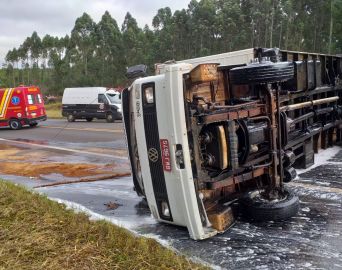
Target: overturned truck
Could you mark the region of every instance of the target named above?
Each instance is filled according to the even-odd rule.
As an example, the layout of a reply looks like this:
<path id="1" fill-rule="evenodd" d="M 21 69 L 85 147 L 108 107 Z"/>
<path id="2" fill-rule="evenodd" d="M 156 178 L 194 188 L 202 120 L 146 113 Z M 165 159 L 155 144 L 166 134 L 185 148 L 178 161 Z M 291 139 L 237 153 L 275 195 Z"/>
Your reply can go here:
<path id="1" fill-rule="evenodd" d="M 135 191 L 145 198 L 153 216 L 159 221 L 187 227 L 191 238 L 204 239 L 224 231 L 234 223 L 234 216 L 240 213 L 252 220 L 283 220 L 297 214 L 299 206 L 298 197 L 283 185 L 296 177 L 296 168 L 306 168 L 314 164 L 314 153 L 341 140 L 342 108 L 341 104 L 342 92 L 342 58 L 337 56 L 258 48 L 156 65 L 156 75 L 138 78 L 123 93 L 123 113 Z M 139 76 L 143 70 L 136 68 L 130 69 L 131 74 Z M 239 206 L 237 212 L 232 210 L 235 203 Z"/>

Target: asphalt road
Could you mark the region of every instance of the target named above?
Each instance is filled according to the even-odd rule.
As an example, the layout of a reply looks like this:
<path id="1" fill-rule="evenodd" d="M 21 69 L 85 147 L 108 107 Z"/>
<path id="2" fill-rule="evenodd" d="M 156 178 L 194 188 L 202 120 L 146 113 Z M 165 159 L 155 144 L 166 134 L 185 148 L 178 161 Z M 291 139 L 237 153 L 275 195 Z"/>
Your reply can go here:
<path id="1" fill-rule="evenodd" d="M 99 120 L 91 122 L 90 123 L 82 120 L 70 123 L 63 119 L 54 119 L 41 122 L 36 128 L 25 127 L 20 130 L 11 130 L 8 128 L 0 128 L 0 138 L 16 141 L 56 146 L 74 149 L 88 149 L 88 148 L 105 150 L 116 149 L 126 149 L 124 135 L 123 123 L 121 121 L 113 123 L 108 123 L 103 120 Z"/>

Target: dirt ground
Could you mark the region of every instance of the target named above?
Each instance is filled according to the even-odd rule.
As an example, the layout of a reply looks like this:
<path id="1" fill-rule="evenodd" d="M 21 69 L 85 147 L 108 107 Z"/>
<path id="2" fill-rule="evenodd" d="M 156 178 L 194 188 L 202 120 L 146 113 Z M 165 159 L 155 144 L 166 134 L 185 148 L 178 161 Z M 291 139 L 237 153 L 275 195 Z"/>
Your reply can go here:
<path id="1" fill-rule="evenodd" d="M 32 149 L 22 148 L 4 144 L 0 144 L 0 170 L 2 174 L 17 175 L 41 179 L 44 176 L 53 174 L 57 174 L 65 177 L 74 178 L 83 178 L 88 177 L 101 176 L 102 179 L 107 176 L 113 178 L 117 176 L 126 176 L 131 174 L 126 166 L 118 165 L 114 163 L 103 164 L 89 163 L 79 163 L 75 157 L 75 160 L 70 162 L 63 162 L 63 156 L 60 157 L 60 162 L 55 154 L 52 161 L 50 152 L 43 150 L 38 150 L 32 151 Z"/>

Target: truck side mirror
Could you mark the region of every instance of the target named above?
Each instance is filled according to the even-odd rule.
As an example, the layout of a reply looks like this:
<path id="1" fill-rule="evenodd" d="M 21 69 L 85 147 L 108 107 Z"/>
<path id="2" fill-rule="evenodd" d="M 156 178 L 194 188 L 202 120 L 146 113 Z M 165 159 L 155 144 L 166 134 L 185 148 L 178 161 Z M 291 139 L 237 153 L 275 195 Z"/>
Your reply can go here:
<path id="1" fill-rule="evenodd" d="M 141 77 L 145 77 L 147 74 L 147 66 L 142 64 L 138 65 L 137 65 L 127 68 L 126 75 L 127 78 L 130 79 L 135 79 Z"/>

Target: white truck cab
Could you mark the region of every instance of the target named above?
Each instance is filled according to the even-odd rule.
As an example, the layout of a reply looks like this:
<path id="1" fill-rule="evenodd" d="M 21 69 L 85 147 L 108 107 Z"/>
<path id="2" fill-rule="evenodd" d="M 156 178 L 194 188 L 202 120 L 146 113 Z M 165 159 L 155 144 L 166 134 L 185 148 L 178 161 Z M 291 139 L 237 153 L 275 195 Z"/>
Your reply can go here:
<path id="1" fill-rule="evenodd" d="M 192 65 L 183 63 L 166 66 L 164 74 L 138 79 L 131 85 L 131 120 L 134 124 L 137 149 L 141 168 L 150 168 L 141 171 L 142 188 L 153 216 L 158 220 L 169 223 L 187 227 L 193 239 L 202 239 L 214 235 L 217 231 L 202 225 L 200 207 L 198 195 L 195 190 L 194 181 L 191 169 L 191 159 L 189 150 L 183 98 L 183 75 L 190 72 Z"/>
<path id="2" fill-rule="evenodd" d="M 279 50 L 251 49 L 243 51 L 161 65 L 157 66 L 157 75 L 137 79 L 122 94 L 124 122 L 135 191 L 146 199 L 152 214 L 158 221 L 186 227 L 191 238 L 198 240 L 207 238 L 224 231 L 235 223 L 234 204 L 238 201 L 240 206 L 239 211 L 252 220 L 269 220 L 286 219 L 296 214 L 299 207 L 298 197 L 284 187 L 284 183 L 292 180 L 296 176 L 294 167 L 307 167 L 311 165 L 311 152 L 307 149 L 313 149 L 312 139 L 319 133 L 338 128 L 335 108 L 339 108 L 341 91 L 322 99 L 316 91 L 316 105 L 325 104 L 321 113 L 328 113 L 331 118 L 330 124 L 325 130 L 320 118 L 312 119 L 312 131 L 310 135 L 296 124 L 299 120 L 293 119 L 293 111 L 303 108 L 310 106 L 307 102 L 292 101 L 288 91 L 293 91 L 298 95 L 307 96 L 307 89 L 297 89 L 301 84 L 296 78 L 297 67 L 290 58 L 290 52 L 283 51 L 281 62 Z M 254 58 L 272 57 L 274 62 L 260 62 L 248 64 Z M 314 69 L 318 74 L 320 66 L 317 60 Z M 323 84 L 323 80 L 315 82 L 316 88 Z M 307 71 L 306 78 L 313 76 Z M 304 113 L 302 118 L 311 116 Z M 333 109 L 327 110 L 327 106 Z"/>

